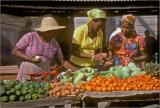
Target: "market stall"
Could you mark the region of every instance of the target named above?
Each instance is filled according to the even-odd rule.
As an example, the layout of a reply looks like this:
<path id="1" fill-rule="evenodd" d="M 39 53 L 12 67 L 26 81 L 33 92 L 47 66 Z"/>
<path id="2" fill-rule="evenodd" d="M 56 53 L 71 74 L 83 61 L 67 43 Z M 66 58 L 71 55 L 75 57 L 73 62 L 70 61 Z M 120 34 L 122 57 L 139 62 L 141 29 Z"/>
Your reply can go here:
<path id="1" fill-rule="evenodd" d="M 3 108 L 23 108 L 60 107 L 70 108 L 75 107 L 96 107 L 100 108 L 111 107 L 143 107 L 148 106 L 155 107 L 159 106 L 160 82 L 160 65 L 158 62 L 158 53 L 156 53 L 155 62 L 147 63 L 144 65 L 143 69 L 133 62 L 130 62 L 124 65 L 120 65 L 112 66 L 105 68 L 103 63 L 97 62 L 95 67 L 82 67 L 75 71 L 68 69 L 62 69 L 64 65 L 60 66 L 60 69 L 56 68 L 56 64 L 52 67 L 48 67 L 48 71 L 39 72 L 32 72 L 25 74 L 27 77 L 27 81 L 22 83 L 17 81 L 16 82 L 16 78 L 19 62 L 17 62 L 13 59 L 5 58 L 7 53 L 13 58 L 11 55 L 11 50 L 5 50 L 13 47 L 20 37 L 19 36 L 29 31 L 32 27 L 36 25 L 35 19 L 38 19 L 38 23 L 42 15 L 48 14 L 52 14 L 57 17 L 58 20 L 62 20 L 58 23 L 66 26 L 66 31 L 63 31 L 58 36 L 57 41 L 59 38 L 60 45 L 65 58 L 69 58 L 70 49 L 70 45 L 74 27 L 73 21 L 76 16 L 80 16 L 83 17 L 87 10 L 93 8 L 93 7 L 97 8 L 97 2 L 90 3 L 89 0 L 85 5 L 84 0 L 78 4 L 73 0 L 75 2 L 60 2 L 56 1 L 30 2 L 7 2 L 3 1 L 1 6 L 3 15 L 2 16 L 2 21 L 4 18 L 4 22 L 0 22 L 4 31 L 2 31 L 4 42 L 3 40 L 3 51 L 5 56 L 2 58 L 6 60 L 4 60 L 3 65 L 10 65 L 17 64 L 14 66 L 5 66 L 1 67 L 0 74 L 0 106 Z M 156 15 L 157 20 L 158 10 L 158 1 L 149 1 L 151 0 L 143 1 L 115 1 L 105 1 L 98 3 L 98 7 L 104 10 L 108 15 L 106 16 L 113 16 L 122 15 L 128 13 L 139 15 Z M 108 22 L 106 24 L 113 27 L 107 28 L 109 34 L 115 26 L 114 23 L 117 22 L 107 19 Z M 147 28 L 151 29 L 145 22 L 141 17 L 139 21 L 141 21 Z M 12 43 L 10 47 L 7 43 Z M 8 40 L 9 41 L 5 41 L 6 36 Z M 159 33 L 159 29 L 157 29 L 157 33 Z M 151 34 L 155 34 L 153 30 Z M 61 36 L 66 35 L 66 38 Z M 18 32 L 11 32 L 16 30 Z M 9 62 L 14 61 L 13 64 Z M 156 39 L 159 39 L 158 35 Z M 92 57 L 94 60 L 94 55 Z M 16 11 L 19 10 L 19 13 Z M 22 30 L 24 27 L 24 31 Z"/>

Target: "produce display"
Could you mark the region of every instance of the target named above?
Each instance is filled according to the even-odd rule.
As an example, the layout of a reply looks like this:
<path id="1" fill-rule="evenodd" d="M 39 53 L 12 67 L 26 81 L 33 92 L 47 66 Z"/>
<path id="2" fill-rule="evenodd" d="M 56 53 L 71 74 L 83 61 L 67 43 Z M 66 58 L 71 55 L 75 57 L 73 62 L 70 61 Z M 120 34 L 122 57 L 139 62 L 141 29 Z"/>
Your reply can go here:
<path id="1" fill-rule="evenodd" d="M 108 71 L 101 71 L 100 74 L 106 77 L 112 74 L 113 74 L 118 77 L 121 78 L 125 78 L 136 75 L 144 73 L 144 71 L 143 71 L 139 68 L 132 62 L 131 61 L 128 65 L 123 67 L 119 65 L 111 67 Z"/>
<path id="2" fill-rule="evenodd" d="M 67 96 L 76 95 L 74 96 L 78 95 L 77 96 L 85 90 L 81 89 L 80 88 L 79 86 L 75 86 L 69 83 L 61 84 L 63 83 L 52 83 L 50 84 L 51 86 L 51 90 L 49 92 L 49 96 L 52 97 Z"/>
<path id="3" fill-rule="evenodd" d="M 158 78 L 160 78 L 160 64 L 153 63 L 151 62 L 152 63 L 147 63 L 144 68 L 144 71 L 147 73 L 145 74 L 149 74 Z"/>
<path id="4" fill-rule="evenodd" d="M 9 80 L 2 80 L 4 81 L 0 81 L 0 102 L 6 102 L 21 101 L 34 100 L 46 97 L 50 88 L 50 87 L 49 83 L 45 83 L 41 82 L 42 83 L 35 82 L 31 82 L 19 83 L 15 81 Z"/>
<path id="5" fill-rule="evenodd" d="M 77 71 L 74 72 L 70 70 L 65 71 L 67 72 L 62 72 L 58 75 L 59 72 L 53 69 L 51 72 L 44 72 L 40 74 L 41 78 L 40 82 L 36 82 L 35 77 L 36 76 L 32 73 L 28 74 L 31 76 L 32 81 L 29 81 L 24 83 L 20 83 L 15 81 L 9 80 L 1 80 L 0 83 L 0 102 L 10 102 L 21 101 L 34 100 L 42 98 L 53 97 L 75 96 L 81 96 L 81 94 L 85 91 L 105 92 L 120 91 L 142 90 L 160 90 L 160 78 L 159 80 L 160 72 L 160 64 L 148 63 L 146 65 L 143 70 L 138 67 L 132 62 L 130 62 L 127 66 L 121 67 L 123 66 L 114 66 L 109 69 L 110 70 L 103 71 L 99 71 L 96 69 L 90 67 L 86 67 L 82 68 Z M 50 82 L 47 82 L 46 78 L 48 74 L 50 74 L 52 79 L 55 79 Z"/>
<path id="6" fill-rule="evenodd" d="M 160 90 L 160 80 L 156 78 L 149 75 L 141 74 L 142 75 L 137 75 L 126 78 L 125 79 L 121 79 L 115 76 L 116 75 L 111 75 L 108 77 L 107 78 L 103 76 L 97 75 L 99 76 L 96 76 L 91 80 L 85 83 L 81 83 L 80 86 L 80 88 L 84 89 L 88 91 L 105 92 L 118 91 L 122 91 L 139 90 Z"/>
<path id="7" fill-rule="evenodd" d="M 64 83 L 65 82 L 69 82 L 75 84 L 77 84 L 91 80 L 94 76 L 96 73 L 97 75 L 97 69 L 94 69 L 90 67 L 83 67 L 85 68 L 81 68 L 80 70 L 73 72 L 66 72 L 62 77 L 60 82 Z"/>

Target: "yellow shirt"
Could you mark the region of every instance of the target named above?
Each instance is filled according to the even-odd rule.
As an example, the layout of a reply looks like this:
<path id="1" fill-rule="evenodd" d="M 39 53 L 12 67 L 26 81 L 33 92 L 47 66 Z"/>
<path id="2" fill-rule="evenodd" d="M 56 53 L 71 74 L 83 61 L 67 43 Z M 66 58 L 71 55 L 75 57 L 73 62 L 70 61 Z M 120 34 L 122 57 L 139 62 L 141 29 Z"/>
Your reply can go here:
<path id="1" fill-rule="evenodd" d="M 88 36 L 88 27 L 87 23 L 83 25 L 82 25 L 75 29 L 73 36 L 72 43 L 80 45 L 80 51 L 83 53 L 95 54 L 95 50 L 101 48 L 102 48 L 103 33 L 101 29 L 100 28 L 97 32 L 97 36 L 93 39 Z M 93 66 L 95 65 L 95 61 L 92 61 L 91 58 L 83 58 L 73 55 L 71 55 L 70 60 L 73 63 L 80 66 Z"/>

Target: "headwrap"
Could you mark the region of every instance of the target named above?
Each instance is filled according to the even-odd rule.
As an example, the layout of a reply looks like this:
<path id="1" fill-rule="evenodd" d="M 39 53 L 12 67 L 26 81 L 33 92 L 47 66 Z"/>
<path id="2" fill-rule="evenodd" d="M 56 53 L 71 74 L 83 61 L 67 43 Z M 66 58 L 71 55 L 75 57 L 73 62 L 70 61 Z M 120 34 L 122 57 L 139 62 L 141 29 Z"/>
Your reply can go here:
<path id="1" fill-rule="evenodd" d="M 131 14 L 126 14 L 128 15 L 123 15 L 121 21 L 121 22 L 125 21 L 131 24 L 132 25 L 136 24 L 135 23 L 136 17 Z"/>
<path id="2" fill-rule="evenodd" d="M 88 18 L 90 21 L 97 18 L 106 18 L 106 15 L 104 11 L 99 9 L 94 9 L 90 10 L 87 12 Z"/>

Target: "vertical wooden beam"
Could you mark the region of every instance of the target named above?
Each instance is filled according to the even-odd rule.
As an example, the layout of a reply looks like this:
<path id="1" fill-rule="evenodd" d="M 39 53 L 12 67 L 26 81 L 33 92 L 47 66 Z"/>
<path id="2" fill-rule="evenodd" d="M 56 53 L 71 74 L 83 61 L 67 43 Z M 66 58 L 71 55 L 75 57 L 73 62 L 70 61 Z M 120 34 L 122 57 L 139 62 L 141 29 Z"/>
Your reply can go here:
<path id="1" fill-rule="evenodd" d="M 112 102 L 98 102 L 98 108 L 104 108 L 108 107 L 111 103 Z"/>

